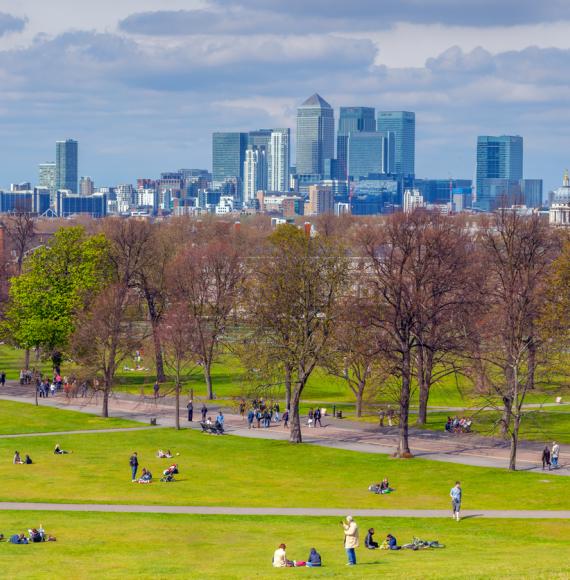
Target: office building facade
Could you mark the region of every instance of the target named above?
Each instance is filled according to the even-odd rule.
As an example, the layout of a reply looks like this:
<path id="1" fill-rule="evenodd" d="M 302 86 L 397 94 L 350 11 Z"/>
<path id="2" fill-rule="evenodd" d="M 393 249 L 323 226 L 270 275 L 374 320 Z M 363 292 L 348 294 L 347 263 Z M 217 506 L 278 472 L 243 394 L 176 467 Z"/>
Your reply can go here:
<path id="1" fill-rule="evenodd" d="M 226 182 L 231 182 L 235 180 L 238 195 L 241 195 L 242 190 L 245 155 L 248 145 L 249 138 L 248 133 L 240 132 L 217 132 L 213 134 L 213 186 L 217 188 L 222 188 Z"/>
<path id="2" fill-rule="evenodd" d="M 56 144 L 56 171 L 55 190 L 68 190 L 74 193 L 78 192 L 78 141 L 69 139 L 64 141 L 58 141 Z"/>
<path id="3" fill-rule="evenodd" d="M 298 175 L 324 175 L 325 160 L 334 159 L 334 112 L 331 106 L 318 94 L 314 94 L 298 108 L 297 117 L 297 148 L 296 171 Z"/>
<path id="4" fill-rule="evenodd" d="M 56 190 L 56 162 L 47 162 L 39 164 L 39 186 L 47 189 L 53 192 Z"/>
<path id="5" fill-rule="evenodd" d="M 376 131 L 375 109 L 371 107 L 340 107 L 337 137 L 337 179 L 348 180 L 347 166 L 348 144 L 348 136 L 352 133 L 358 133 L 363 132 L 368 133 Z"/>
<path id="6" fill-rule="evenodd" d="M 401 175 L 405 177 L 410 177 L 415 175 L 415 113 L 406 111 L 381 111 L 377 113 L 376 128 L 377 132 L 389 132 L 393 133 L 394 143 L 394 162 L 393 173 Z"/>
<path id="7" fill-rule="evenodd" d="M 268 165 L 268 190 L 274 192 L 284 192 L 289 191 L 290 163 L 290 129 L 286 128 L 280 128 L 272 130 L 269 150 Z"/>

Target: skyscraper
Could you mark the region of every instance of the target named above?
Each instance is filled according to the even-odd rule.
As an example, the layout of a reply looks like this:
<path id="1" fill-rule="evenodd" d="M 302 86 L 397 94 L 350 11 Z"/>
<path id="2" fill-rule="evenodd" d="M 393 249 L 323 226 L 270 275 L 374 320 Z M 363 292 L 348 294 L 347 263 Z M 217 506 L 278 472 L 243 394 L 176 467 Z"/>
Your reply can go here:
<path id="1" fill-rule="evenodd" d="M 56 162 L 47 162 L 39 164 L 39 187 L 47 188 L 50 192 L 54 192 L 56 188 Z"/>
<path id="2" fill-rule="evenodd" d="M 375 109 L 371 107 L 341 107 L 340 111 L 337 138 L 337 175 L 338 179 L 347 180 L 347 158 L 348 138 L 349 134 L 363 132 L 369 133 L 376 131 Z"/>
<path id="3" fill-rule="evenodd" d="M 334 112 L 331 106 L 319 95 L 315 93 L 298 108 L 297 117 L 297 153 L 296 170 L 298 175 L 320 175 L 324 174 L 325 160 L 334 158 Z"/>
<path id="4" fill-rule="evenodd" d="M 213 186 L 219 188 L 227 181 L 233 179 L 237 180 L 238 196 L 242 190 L 245 154 L 248 144 L 248 134 L 240 132 L 217 132 L 213 134 Z"/>
<path id="5" fill-rule="evenodd" d="M 256 195 L 259 190 L 265 190 L 264 183 L 267 184 L 267 179 L 264 174 L 267 166 L 265 149 L 254 147 L 248 147 L 245 153 L 244 170 L 243 199 L 243 203 L 248 207 L 252 207 L 256 199 Z"/>
<path id="6" fill-rule="evenodd" d="M 270 129 L 261 129 L 248 132 L 248 147 L 259 151 L 258 160 L 258 189 L 267 190 L 268 186 L 267 179 L 268 173 L 269 153 L 272 130 Z"/>
<path id="7" fill-rule="evenodd" d="M 415 173 L 415 113 L 403 111 L 380 111 L 377 115 L 377 121 L 376 125 L 377 131 L 384 132 L 391 132 L 394 134 L 395 146 L 395 155 L 393 172 L 403 176 L 413 176 Z"/>
<path id="8" fill-rule="evenodd" d="M 57 190 L 62 189 L 69 190 L 76 194 L 78 190 L 78 142 L 69 138 L 68 140 L 56 142 L 56 180 L 55 185 Z"/>
<path id="9" fill-rule="evenodd" d="M 85 176 L 81 177 L 79 185 L 80 195 L 84 196 L 93 195 L 95 190 L 93 181 L 91 177 Z"/>
<path id="10" fill-rule="evenodd" d="M 286 128 L 280 128 L 272 130 L 270 145 L 268 163 L 268 190 L 283 192 L 289 191 L 290 156 L 290 129 Z"/>
<path id="11" fill-rule="evenodd" d="M 519 136 L 504 136 L 479 136 L 477 142 L 477 164 L 476 177 L 475 208 L 485 211 L 492 211 L 499 205 L 510 205 L 514 203 L 523 203 L 519 180 L 523 179 L 523 138 Z"/>

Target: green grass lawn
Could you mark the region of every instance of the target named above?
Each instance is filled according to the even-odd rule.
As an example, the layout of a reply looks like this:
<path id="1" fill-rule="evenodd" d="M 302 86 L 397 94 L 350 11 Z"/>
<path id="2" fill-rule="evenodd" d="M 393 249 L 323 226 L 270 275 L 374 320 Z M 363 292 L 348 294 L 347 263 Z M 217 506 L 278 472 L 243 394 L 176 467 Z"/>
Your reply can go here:
<path id="1" fill-rule="evenodd" d="M 550 443 L 555 440 L 561 443 L 570 444 L 570 410 L 559 407 L 546 407 L 542 409 L 529 410 L 521 423 L 521 439 Z M 497 422 L 501 413 L 490 411 L 473 414 L 469 412 L 459 414 L 472 415 L 474 420 L 473 427 L 477 434 L 500 436 L 500 427 Z M 428 416 L 428 422 L 425 428 L 432 430 L 443 430 L 447 417 L 450 413 L 432 411 Z M 452 416 L 458 413 L 451 413 Z"/>
<path id="2" fill-rule="evenodd" d="M 476 467 L 418 459 L 398 460 L 388 456 L 338 450 L 309 445 L 293 446 L 286 442 L 228 436 L 218 437 L 197 432 L 158 428 L 154 430 L 0 440 L 0 500 L 187 505 L 225 505 L 230 506 L 447 509 L 449 505 L 449 489 L 456 480 L 463 481 L 465 509 L 570 509 L 567 478 L 522 472 L 513 473 L 502 469 Z M 145 486 L 131 483 L 128 459 L 133 451 L 138 451 L 140 467 L 148 467 L 157 480 L 169 461 L 155 458 L 157 448 L 169 448 L 180 455 L 175 458 L 181 472 L 177 482 L 168 484 L 158 482 Z M 386 476 L 397 491 L 393 494 L 378 496 L 367 491 L 368 486 Z M 32 457 L 34 465 L 12 465 L 11 460 L 15 449 Z M 53 456 L 55 442 L 74 453 L 64 456 Z"/>
<path id="3" fill-rule="evenodd" d="M 35 405 L 4 400 L 0 400 L 0 435 L 11 434 L 38 433 L 65 431 L 103 429 L 141 426 L 141 424 L 134 421 L 116 418 L 105 419 L 98 416 L 80 412 L 66 411 L 41 405 L 37 407 Z"/>
<path id="4" fill-rule="evenodd" d="M 39 512 L 0 512 L 0 530 L 7 535 L 41 524 L 58 538 L 56 542 L 26 545 L 0 544 L 3 577 L 8 578 L 80 578 L 214 578 L 218 579 L 304 577 L 344 578 L 473 579 L 494 578 L 563 579 L 570 573 L 570 526 L 561 521 L 488 520 L 468 519 L 459 523 L 441 519 L 358 518 L 362 543 L 367 528 L 375 527 L 377 540 L 391 532 L 401 543 L 409 542 L 414 535 L 426 539 L 438 539 L 447 548 L 428 551 L 370 551 L 362 547 L 357 550 L 357 567 L 347 568 L 338 518 L 195 516 L 178 515 Z M 306 560 L 311 547 L 315 546 L 321 554 L 324 566 L 320 569 L 272 569 L 271 562 L 273 551 L 282 542 L 286 543 L 289 559 Z"/>

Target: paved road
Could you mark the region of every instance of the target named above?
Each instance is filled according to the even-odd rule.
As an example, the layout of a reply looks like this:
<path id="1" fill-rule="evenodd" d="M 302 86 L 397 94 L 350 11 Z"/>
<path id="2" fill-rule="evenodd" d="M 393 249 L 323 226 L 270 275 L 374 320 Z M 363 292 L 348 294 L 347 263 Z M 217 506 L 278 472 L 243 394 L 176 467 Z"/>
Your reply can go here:
<path id="1" fill-rule="evenodd" d="M 411 428 L 410 433 L 410 446 L 413 454 L 418 457 L 446 462 L 478 466 L 506 468 L 508 464 L 509 448 L 505 441 L 474 435 L 452 435 L 442 432 L 427 431 Z M 397 444 L 397 428 L 381 427 L 372 424 L 333 419 L 326 417 L 326 428 L 303 429 L 304 442 L 340 449 L 372 453 L 393 454 Z M 151 417 L 156 417 L 160 426 L 174 426 L 174 419 L 171 401 L 160 399 L 156 401 L 148 398 L 142 399 L 136 396 L 122 397 L 114 396 L 110 405 L 113 416 L 149 423 Z M 236 415 L 226 414 L 226 429 L 230 434 L 247 437 L 283 440 L 288 439 L 288 431 L 279 426 L 273 426 L 269 429 L 248 429 L 242 418 Z M 62 396 L 40 400 L 42 405 L 91 413 L 100 413 L 100 402 L 95 399 L 68 399 Z M 519 470 L 541 472 L 540 456 L 542 447 L 540 443 L 522 442 L 519 446 L 517 465 Z M 34 395 L 32 389 L 13 386 L 3 392 L 2 398 L 23 402 L 30 402 Z M 564 445 L 560 458 L 561 468 L 547 475 L 570 476 L 570 455 Z M 184 419 L 181 424 L 200 429 L 196 422 L 189 424 Z M 216 406 L 211 404 L 209 415 L 216 415 Z"/>
<path id="2" fill-rule="evenodd" d="M 149 426 L 147 427 L 119 428 L 99 429 L 66 431 L 44 432 L 27 433 L 17 434 L 0 434 L 0 439 L 10 439 L 26 437 L 58 436 L 62 436 L 80 434 L 114 433 L 117 432 L 134 432 L 154 429 L 158 426 Z"/>
<path id="3" fill-rule="evenodd" d="M 44 503 L 0 502 L 0 511 L 14 510 L 19 511 L 57 511 L 80 512 L 181 514 L 204 515 L 286 516 L 345 516 L 349 514 L 362 517 L 446 518 L 450 518 L 450 510 L 408 510 L 346 509 L 310 508 L 261 508 L 210 506 L 157 506 L 114 504 L 60 504 Z M 466 510 L 461 512 L 463 518 L 477 517 L 499 519 L 570 519 L 570 511 L 528 510 Z"/>

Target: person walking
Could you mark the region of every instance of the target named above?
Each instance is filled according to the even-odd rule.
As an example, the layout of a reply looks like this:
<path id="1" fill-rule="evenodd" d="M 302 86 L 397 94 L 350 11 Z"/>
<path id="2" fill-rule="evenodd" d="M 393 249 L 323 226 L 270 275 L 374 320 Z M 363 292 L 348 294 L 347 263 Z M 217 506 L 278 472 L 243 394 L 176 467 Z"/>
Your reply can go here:
<path id="1" fill-rule="evenodd" d="M 558 469 L 559 467 L 559 452 L 560 448 L 558 443 L 554 440 L 551 453 L 551 460 L 552 468 L 554 469 Z"/>
<path id="2" fill-rule="evenodd" d="M 546 470 L 545 469 L 547 465 L 549 471 L 551 468 L 551 454 L 548 445 L 546 445 L 542 453 L 542 470 Z"/>
<path id="3" fill-rule="evenodd" d="M 187 405 L 188 417 L 188 422 L 192 422 L 193 420 L 193 401 L 191 400 L 190 399 Z"/>
<path id="4" fill-rule="evenodd" d="M 207 407 L 203 403 L 201 410 L 202 422 L 205 422 L 206 420 L 207 415 L 208 411 Z"/>
<path id="5" fill-rule="evenodd" d="M 452 517 L 458 521 L 460 520 L 460 513 L 462 497 L 462 489 L 459 481 L 457 481 L 455 485 L 450 492 L 450 496 L 452 500 Z"/>
<path id="6" fill-rule="evenodd" d="M 283 426 L 286 430 L 288 428 L 289 416 L 289 409 L 286 409 L 282 417 L 283 422 Z"/>
<path id="7" fill-rule="evenodd" d="M 322 427 L 321 418 L 321 410 L 320 408 L 316 408 L 314 412 L 314 425 L 316 429 L 317 423 L 318 423 L 320 427 Z"/>
<path id="8" fill-rule="evenodd" d="M 6 374 L 3 370 L 0 374 L 0 384 L 3 388 L 5 386 L 6 378 Z"/>
<path id="9" fill-rule="evenodd" d="M 153 386 L 154 398 L 155 400 L 158 399 L 160 386 L 158 382 L 159 381 L 156 381 Z"/>
<path id="10" fill-rule="evenodd" d="M 248 412 L 247 417 L 248 429 L 252 429 L 254 419 L 255 415 L 253 408 L 250 408 Z"/>
<path id="11" fill-rule="evenodd" d="M 359 535 L 358 526 L 351 515 L 346 517 L 346 522 L 342 521 L 340 522 L 343 527 L 344 533 L 344 545 L 348 560 L 347 565 L 351 566 L 356 565 L 356 555 L 355 550 L 359 545 Z"/>
<path id="12" fill-rule="evenodd" d="M 137 482 L 136 475 L 138 468 L 138 457 L 137 452 L 134 452 L 131 456 L 129 461 L 131 469 L 132 477 L 132 482 Z"/>

